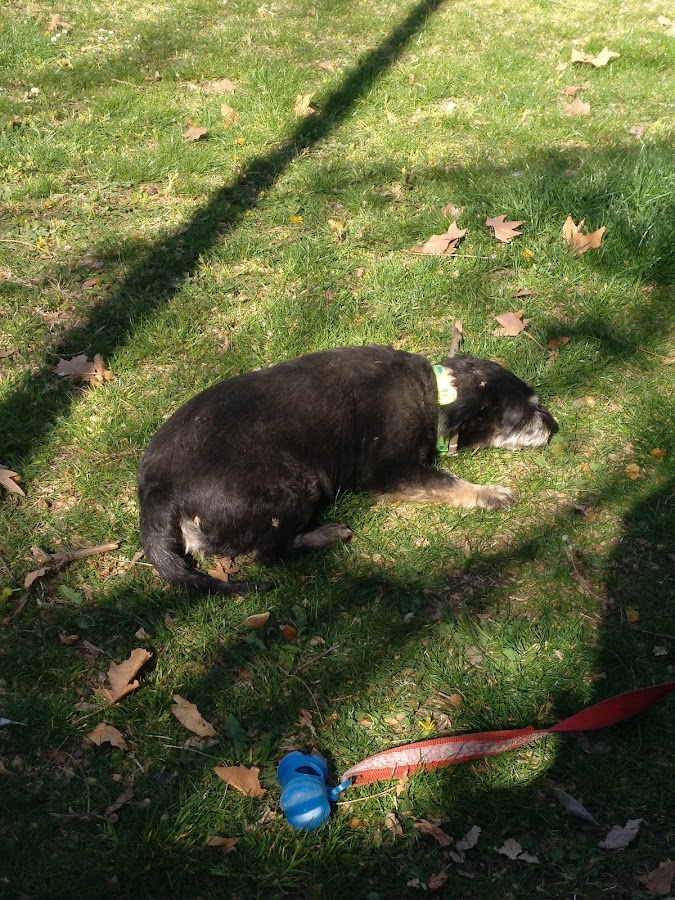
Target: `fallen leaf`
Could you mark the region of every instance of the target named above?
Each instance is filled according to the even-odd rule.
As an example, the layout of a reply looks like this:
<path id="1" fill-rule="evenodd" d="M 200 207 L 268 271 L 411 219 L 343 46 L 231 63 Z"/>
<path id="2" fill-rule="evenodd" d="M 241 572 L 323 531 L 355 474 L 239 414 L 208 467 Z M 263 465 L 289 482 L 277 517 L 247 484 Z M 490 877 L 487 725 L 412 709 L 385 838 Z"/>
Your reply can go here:
<path id="1" fill-rule="evenodd" d="M 160 193 L 160 188 L 156 184 L 152 183 L 142 184 L 140 190 L 148 196 L 152 196 L 156 195 Z"/>
<path id="2" fill-rule="evenodd" d="M 666 451 L 659 448 L 654 448 L 649 451 L 649 455 L 657 459 L 663 459 L 666 455 Z"/>
<path id="3" fill-rule="evenodd" d="M 79 634 L 71 634 L 69 635 L 64 632 L 60 632 L 58 636 L 59 642 L 66 646 L 71 646 L 78 642 L 80 638 Z"/>
<path id="4" fill-rule="evenodd" d="M 48 23 L 47 28 L 49 32 L 53 32 L 59 29 L 66 31 L 73 27 L 64 20 L 60 14 L 52 14 Z"/>
<path id="5" fill-rule="evenodd" d="M 530 323 L 531 319 L 523 319 L 524 310 L 521 310 L 515 313 L 507 312 L 493 316 L 502 327 L 493 331 L 492 335 L 501 337 L 508 336 L 516 336 L 524 331 Z"/>
<path id="6" fill-rule="evenodd" d="M 348 827 L 352 830 L 357 830 L 362 826 L 363 822 L 361 818 L 356 817 L 352 817 L 348 823 Z"/>
<path id="7" fill-rule="evenodd" d="M 527 288 L 516 291 L 512 296 L 516 298 L 520 298 L 528 296 L 535 296 L 536 292 L 531 289 Z"/>
<path id="8" fill-rule="evenodd" d="M 231 127 L 238 119 L 238 112 L 226 103 L 223 103 L 220 109 L 223 125 L 227 128 Z"/>
<path id="9" fill-rule="evenodd" d="M 451 218 L 455 219 L 461 215 L 464 211 L 466 207 L 457 207 L 451 202 L 443 207 L 441 211 L 445 215 Z"/>
<path id="10" fill-rule="evenodd" d="M 404 793 L 406 792 L 408 787 L 409 781 L 409 776 L 407 772 L 406 772 L 398 779 L 395 790 L 396 797 L 400 797 Z"/>
<path id="11" fill-rule="evenodd" d="M 231 93 L 236 89 L 236 84 L 228 78 L 213 80 L 196 85 L 196 87 L 206 94 Z"/>
<path id="12" fill-rule="evenodd" d="M 200 140 L 208 134 L 208 128 L 193 125 L 189 125 L 188 129 L 182 134 L 183 140 L 187 142 L 195 142 Z"/>
<path id="13" fill-rule="evenodd" d="M 535 864 L 539 864 L 539 859 L 534 855 L 524 850 L 518 857 L 518 861 L 523 861 Z"/>
<path id="14" fill-rule="evenodd" d="M 298 117 L 305 117 L 313 114 L 317 111 L 311 106 L 311 101 L 314 95 L 314 92 L 303 95 L 297 95 L 294 108 L 294 114 Z"/>
<path id="15" fill-rule="evenodd" d="M 86 739 L 90 742 L 98 746 L 107 743 L 122 750 L 127 750 L 128 746 L 121 732 L 115 727 L 104 722 L 101 722 L 90 732 L 86 735 Z"/>
<path id="16" fill-rule="evenodd" d="M 225 854 L 234 852 L 236 845 L 240 839 L 239 837 L 233 837 L 227 838 L 218 836 L 214 836 L 209 838 L 206 842 L 208 846 L 222 849 Z"/>
<path id="17" fill-rule="evenodd" d="M 11 493 L 17 494 L 21 496 L 25 496 L 25 493 L 15 481 L 21 479 L 20 475 L 4 466 L 0 465 L 0 484 Z"/>
<path id="18" fill-rule="evenodd" d="M 620 56 L 620 54 L 605 47 L 596 57 L 576 50 L 572 50 L 571 63 L 589 64 L 597 68 L 606 66 L 608 62 Z"/>
<path id="19" fill-rule="evenodd" d="M 309 642 L 310 646 L 316 646 L 325 645 L 326 642 L 325 639 L 319 636 L 314 636 L 316 637 L 311 638 Z"/>
<path id="20" fill-rule="evenodd" d="M 640 616 L 639 611 L 633 608 L 625 608 L 625 616 L 626 620 L 630 623 L 636 623 L 640 620 Z"/>
<path id="21" fill-rule="evenodd" d="M 640 466 L 634 463 L 629 463 L 625 469 L 626 473 L 631 480 L 637 480 L 640 476 Z"/>
<path id="22" fill-rule="evenodd" d="M 474 825 L 467 833 L 465 836 L 455 843 L 456 850 L 465 851 L 473 848 L 477 842 L 481 832 L 481 828 Z"/>
<path id="23" fill-rule="evenodd" d="M 508 857 L 508 859 L 516 860 L 522 851 L 522 847 L 515 839 L 509 838 L 504 843 L 501 848 L 498 849 L 497 852 Z"/>
<path id="24" fill-rule="evenodd" d="M 148 660 L 152 657 L 152 653 L 143 648 L 134 648 L 127 660 L 119 664 L 112 662 L 107 674 L 111 689 L 105 688 L 98 689 L 96 693 L 104 697 L 111 706 L 140 686 L 140 682 L 135 677 Z"/>
<path id="25" fill-rule="evenodd" d="M 598 824 L 592 815 L 588 812 L 584 806 L 571 795 L 565 791 L 557 787 L 553 787 L 549 790 L 555 798 L 562 804 L 566 811 L 594 825 Z"/>
<path id="26" fill-rule="evenodd" d="M 282 638 L 286 643 L 294 644 L 297 643 L 297 629 L 293 625 L 288 624 L 280 626 L 280 630 Z"/>
<path id="27" fill-rule="evenodd" d="M 385 824 L 386 828 L 390 831 L 396 836 L 403 836 L 403 830 L 399 820 L 393 812 L 389 812 L 385 817 Z"/>
<path id="28" fill-rule="evenodd" d="M 12 359 L 16 356 L 17 352 L 15 349 L 3 350 L 5 349 L 0 349 L 0 359 Z"/>
<path id="29" fill-rule="evenodd" d="M 664 645 L 655 645 L 653 649 L 653 655 L 656 657 L 666 656 L 668 653 L 668 648 Z"/>
<path id="30" fill-rule="evenodd" d="M 449 226 L 445 233 L 437 235 L 432 235 L 423 245 L 412 248 L 412 252 L 423 255 L 453 255 L 456 251 L 458 242 L 463 238 L 466 233 L 467 229 L 459 229 L 455 220 Z"/>
<path id="31" fill-rule="evenodd" d="M 586 225 L 582 219 L 577 226 L 570 215 L 568 216 L 563 226 L 563 240 L 570 246 L 577 256 L 581 255 L 591 249 L 596 249 L 600 246 L 605 230 L 605 225 L 593 232 L 589 233 L 584 233 L 580 230 Z"/>
<path id="32" fill-rule="evenodd" d="M 562 111 L 564 115 L 571 115 L 581 116 L 590 115 L 591 111 L 590 103 L 583 102 L 580 97 L 575 97 L 573 102 L 564 105 Z"/>
<path id="33" fill-rule="evenodd" d="M 97 277 L 93 277 L 88 279 L 83 282 L 82 287 L 85 291 L 93 288 L 98 285 L 100 279 Z"/>
<path id="34" fill-rule="evenodd" d="M 449 875 L 443 870 L 439 872 L 431 875 L 427 883 L 428 890 L 434 892 L 438 890 L 448 879 Z"/>
<path id="35" fill-rule="evenodd" d="M 520 225 L 524 224 L 524 221 L 505 221 L 505 215 L 501 215 L 495 217 L 487 218 L 485 224 L 494 229 L 494 236 L 499 242 L 510 243 L 516 237 L 523 233 L 516 230 Z"/>
<path id="36" fill-rule="evenodd" d="M 220 581 L 227 582 L 231 574 L 235 574 L 240 571 L 239 567 L 235 564 L 233 559 L 229 557 L 221 557 L 214 559 L 212 567 L 208 571 L 208 575 Z"/>
<path id="37" fill-rule="evenodd" d="M 414 827 L 423 834 L 431 835 L 441 847 L 449 847 L 453 842 L 453 838 L 437 826 L 425 819 L 422 819 L 414 823 Z"/>
<path id="38" fill-rule="evenodd" d="M 601 849 L 612 850 L 619 850 L 624 848 L 636 837 L 643 819 L 637 819 L 628 820 L 625 826 L 614 826 L 609 832 L 603 841 L 599 842 L 598 845 Z"/>
<path id="39" fill-rule="evenodd" d="M 44 577 L 47 573 L 51 571 L 49 567 L 43 567 L 27 574 L 24 580 L 24 589 L 28 590 L 34 582 L 40 578 Z"/>
<path id="40" fill-rule="evenodd" d="M 104 814 L 106 818 L 109 818 L 115 814 L 134 797 L 134 792 L 132 788 L 128 788 L 120 794 L 116 800 L 106 808 Z"/>
<path id="41" fill-rule="evenodd" d="M 146 640 L 151 636 L 142 625 L 135 633 L 135 637 L 139 640 Z"/>
<path id="42" fill-rule="evenodd" d="M 548 340 L 547 345 L 548 349 L 556 349 L 561 346 L 566 345 L 570 342 L 571 338 L 568 336 L 557 336 Z"/>
<path id="43" fill-rule="evenodd" d="M 307 710 L 301 707 L 299 710 L 300 715 L 297 724 L 299 727 L 308 728 L 313 728 L 313 718 L 311 713 Z"/>
<path id="44" fill-rule="evenodd" d="M 647 126 L 641 125 L 636 125 L 629 128 L 629 132 L 633 137 L 639 138 L 643 136 Z"/>
<path id="45" fill-rule="evenodd" d="M 359 725 L 363 727 L 368 729 L 372 728 L 374 724 L 374 720 L 371 716 L 366 714 L 362 716 L 357 720 Z"/>
<path id="46" fill-rule="evenodd" d="M 216 732 L 212 725 L 202 717 L 196 705 L 186 700 L 178 694 L 173 695 L 174 704 L 171 708 L 171 712 L 177 720 L 189 730 L 200 737 L 212 737 L 216 735 Z"/>
<path id="47" fill-rule="evenodd" d="M 590 87 L 588 83 L 587 84 L 570 86 L 563 88 L 563 95 L 571 97 L 575 97 L 578 92 L 586 90 Z"/>
<path id="48" fill-rule="evenodd" d="M 262 612 L 264 613 L 255 614 L 248 616 L 244 621 L 244 626 L 252 628 L 260 628 L 267 622 L 270 616 L 270 612 Z"/>
<path id="49" fill-rule="evenodd" d="M 213 770 L 215 774 L 233 788 L 247 796 L 256 798 L 261 797 L 267 792 L 260 785 L 258 774 L 260 770 L 256 767 L 248 768 L 242 765 L 237 766 L 223 767 L 215 767 Z"/>
<path id="50" fill-rule="evenodd" d="M 331 73 L 335 72 L 335 62 L 328 60 L 324 60 L 326 61 L 321 61 L 317 63 L 318 67 L 326 71 Z"/>
<path id="51" fill-rule="evenodd" d="M 110 381 L 114 378 L 113 373 L 107 369 L 101 355 L 96 353 L 92 362 L 84 353 L 70 359 L 60 358 L 53 371 L 60 377 L 69 377 L 89 383 L 102 383 Z"/>
<path id="52" fill-rule="evenodd" d="M 649 892 L 655 895 L 662 896 L 666 896 L 670 893 L 672 881 L 675 876 L 675 861 L 667 860 L 659 864 L 658 868 L 653 870 L 646 875 L 637 877 L 637 880 L 642 883 Z"/>

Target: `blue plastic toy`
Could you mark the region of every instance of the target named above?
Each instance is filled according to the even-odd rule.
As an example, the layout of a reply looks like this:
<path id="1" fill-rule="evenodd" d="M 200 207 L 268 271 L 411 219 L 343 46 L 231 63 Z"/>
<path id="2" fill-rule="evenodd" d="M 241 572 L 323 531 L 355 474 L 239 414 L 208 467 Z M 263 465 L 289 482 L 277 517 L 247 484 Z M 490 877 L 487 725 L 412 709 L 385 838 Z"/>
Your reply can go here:
<path id="1" fill-rule="evenodd" d="M 350 778 L 330 789 L 327 784 L 328 768 L 322 756 L 294 751 L 283 758 L 278 766 L 277 775 L 282 791 L 280 806 L 291 826 L 299 830 L 313 831 L 320 827 L 330 816 L 330 803 L 335 802 L 342 792 L 352 784 Z"/>

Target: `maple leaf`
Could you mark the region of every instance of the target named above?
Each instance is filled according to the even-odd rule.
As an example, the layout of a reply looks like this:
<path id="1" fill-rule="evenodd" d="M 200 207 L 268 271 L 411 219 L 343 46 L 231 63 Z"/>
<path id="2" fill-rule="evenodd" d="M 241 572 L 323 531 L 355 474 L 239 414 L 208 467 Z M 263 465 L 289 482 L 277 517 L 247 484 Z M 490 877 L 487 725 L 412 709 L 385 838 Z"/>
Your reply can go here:
<path id="1" fill-rule="evenodd" d="M 15 481 L 21 479 L 20 475 L 4 466 L 0 465 L 0 484 L 11 493 L 17 494 L 21 496 L 25 496 L 25 493 Z"/>
<path id="2" fill-rule="evenodd" d="M 215 767 L 213 770 L 215 774 L 233 788 L 247 796 L 258 798 L 263 796 L 267 791 L 260 786 L 258 774 L 260 770 L 256 767 L 248 768 L 242 765 L 237 766 L 221 767 Z"/>
<path id="3" fill-rule="evenodd" d="M 298 117 L 305 117 L 313 114 L 317 111 L 311 106 L 311 101 L 314 95 L 314 92 L 303 95 L 297 95 L 294 108 L 294 114 Z"/>
<path id="4" fill-rule="evenodd" d="M 427 887 L 429 891 L 434 892 L 444 885 L 449 876 L 443 869 L 437 873 L 431 875 L 427 883 Z"/>
<path id="5" fill-rule="evenodd" d="M 231 127 L 238 119 L 238 112 L 226 103 L 223 103 L 220 108 L 223 125 L 227 128 Z"/>
<path id="6" fill-rule="evenodd" d="M 564 115 L 590 115 L 591 110 L 590 103 L 583 102 L 580 97 L 576 97 L 573 102 L 564 105 L 562 111 Z"/>
<path id="7" fill-rule="evenodd" d="M 184 141 L 189 142 L 196 142 L 200 140 L 208 134 L 208 129 L 204 127 L 201 127 L 190 124 L 188 128 L 182 135 Z"/>
<path id="8" fill-rule="evenodd" d="M 441 847 L 445 847 L 450 846 L 453 842 L 453 838 L 437 826 L 425 819 L 422 819 L 414 823 L 414 827 L 423 834 L 431 835 Z"/>
<path id="9" fill-rule="evenodd" d="M 233 559 L 229 557 L 215 558 L 213 566 L 208 570 L 208 574 L 212 577 L 223 582 L 227 582 L 231 574 L 235 574 L 240 571 L 239 567 L 235 564 Z"/>
<path id="10" fill-rule="evenodd" d="M 95 354 L 93 361 L 89 360 L 85 353 L 69 359 L 60 358 L 53 371 L 60 377 L 68 377 L 89 383 L 103 383 L 113 380 L 114 376 L 106 367 L 101 354 Z"/>
<path id="11" fill-rule="evenodd" d="M 515 336 L 523 332 L 527 328 L 532 319 L 523 319 L 524 309 L 517 312 L 507 312 L 493 316 L 502 327 L 491 332 L 495 336 Z"/>
<path id="12" fill-rule="evenodd" d="M 522 851 L 521 845 L 513 838 L 508 838 L 504 843 L 501 848 L 497 849 L 497 853 L 504 855 L 513 860 L 517 859 Z"/>
<path id="13" fill-rule="evenodd" d="M 493 217 L 486 218 L 486 226 L 494 228 L 494 236 L 499 242 L 510 243 L 515 237 L 520 236 L 522 232 L 515 230 L 525 222 L 523 221 L 505 221 L 505 215 Z"/>
<path id="14" fill-rule="evenodd" d="M 112 663 L 107 674 L 111 689 L 105 688 L 98 689 L 96 693 L 105 698 L 111 706 L 140 686 L 140 682 L 134 678 L 146 662 L 152 657 L 152 653 L 143 648 L 134 648 L 127 660 L 120 664 Z"/>
<path id="15" fill-rule="evenodd" d="M 675 861 L 668 860 L 661 863 L 658 868 L 653 870 L 646 875 L 637 877 L 637 880 L 643 884 L 650 893 L 659 896 L 667 896 L 670 892 L 672 882 L 675 875 Z"/>
<path id="16" fill-rule="evenodd" d="M 186 700 L 178 694 L 173 694 L 174 703 L 171 708 L 171 712 L 177 720 L 189 730 L 199 737 L 212 737 L 216 735 L 216 732 L 212 725 L 202 717 L 196 705 Z"/>
<path id="17" fill-rule="evenodd" d="M 576 225 L 571 216 L 568 216 L 563 226 L 562 232 L 564 241 L 569 245 L 577 256 L 581 255 L 592 249 L 596 249 L 600 247 L 605 230 L 605 225 L 591 233 L 585 233 L 581 230 L 586 226 L 583 219 Z"/>
<path id="18" fill-rule="evenodd" d="M 599 842 L 598 845 L 601 849 L 614 850 L 619 850 L 624 848 L 636 837 L 643 819 L 636 819 L 628 820 L 625 826 L 613 826 L 603 841 Z"/>
<path id="19" fill-rule="evenodd" d="M 432 235 L 423 245 L 412 248 L 412 252 L 423 255 L 453 255 L 456 251 L 458 242 L 463 238 L 468 229 L 459 229 L 455 221 L 450 223 L 446 232 L 438 235 Z"/>
<path id="20" fill-rule="evenodd" d="M 236 845 L 240 839 L 239 837 L 233 837 L 227 838 L 219 836 L 214 836 L 209 838 L 206 842 L 208 846 L 222 849 L 224 853 L 228 854 L 234 852 Z"/>
<path id="21" fill-rule="evenodd" d="M 86 739 L 90 742 L 98 746 L 107 743 L 122 750 L 127 750 L 128 746 L 121 732 L 115 727 L 104 722 L 101 722 L 90 732 L 86 735 Z"/>
<path id="22" fill-rule="evenodd" d="M 244 621 L 244 626 L 252 628 L 260 628 L 267 622 L 270 616 L 270 612 L 262 612 L 264 613 L 255 614 L 248 616 Z"/>
<path id="23" fill-rule="evenodd" d="M 620 54 L 605 47 L 596 57 L 576 50 L 572 51 L 571 63 L 589 64 L 597 68 L 606 66 L 612 59 L 618 58 Z"/>

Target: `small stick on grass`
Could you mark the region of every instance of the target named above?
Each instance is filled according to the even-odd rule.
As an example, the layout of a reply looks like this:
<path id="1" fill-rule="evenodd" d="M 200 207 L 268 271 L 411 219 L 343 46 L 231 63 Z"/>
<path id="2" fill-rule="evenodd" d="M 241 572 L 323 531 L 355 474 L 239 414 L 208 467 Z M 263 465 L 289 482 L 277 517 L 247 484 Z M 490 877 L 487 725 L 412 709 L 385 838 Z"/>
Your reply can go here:
<path id="1" fill-rule="evenodd" d="M 459 348 L 463 339 L 463 324 L 461 321 L 457 321 L 453 327 L 452 332 L 450 349 L 447 355 L 451 358 L 455 356 L 459 350 Z"/>

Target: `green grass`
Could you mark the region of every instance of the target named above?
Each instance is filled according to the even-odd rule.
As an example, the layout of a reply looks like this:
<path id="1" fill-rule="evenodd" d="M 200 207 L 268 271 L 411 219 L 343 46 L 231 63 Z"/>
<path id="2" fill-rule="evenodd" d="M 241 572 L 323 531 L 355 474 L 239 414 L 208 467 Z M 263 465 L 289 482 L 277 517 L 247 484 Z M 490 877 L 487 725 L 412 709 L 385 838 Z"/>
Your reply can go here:
<path id="1" fill-rule="evenodd" d="M 27 724 L 0 729 L 0 895 L 15 898 L 128 897 L 417 898 L 433 872 L 448 871 L 440 896 L 480 898 L 644 896 L 636 879 L 673 854 L 672 699 L 630 723 L 593 736 L 590 754 L 575 739 L 552 739 L 509 754 L 414 778 L 399 799 L 389 784 L 348 792 L 329 823 L 314 835 L 293 832 L 280 816 L 261 824 L 266 805 L 279 812 L 274 768 L 288 746 L 315 747 L 327 757 L 335 776 L 371 752 L 427 736 L 441 721 L 455 732 L 550 724 L 599 698 L 672 678 L 675 529 L 673 413 L 674 300 L 673 40 L 655 20 L 667 11 L 654 4 L 481 2 L 459 4 L 274 3 L 128 0 L 104 6 L 73 0 L 55 9 L 3 1 L 0 94 L 0 349 L 17 352 L 0 363 L 0 462 L 21 474 L 26 498 L 2 493 L 0 510 L 0 619 L 16 611 L 34 543 L 54 552 L 119 539 L 120 550 L 79 562 L 34 586 L 24 609 L 0 629 L 0 715 Z M 353 543 L 264 571 L 278 586 L 272 594 L 229 601 L 169 590 L 135 554 L 139 548 L 134 476 L 140 454 L 160 422 L 195 391 L 221 378 L 315 349 L 375 341 L 439 357 L 458 318 L 464 322 L 466 351 L 498 359 L 532 382 L 561 425 L 551 447 L 533 452 L 466 454 L 441 464 L 471 480 L 517 485 L 519 504 L 500 514 L 372 504 L 367 497 L 341 496 L 326 517 L 354 528 Z M 123 660 L 136 645 L 154 652 L 138 690 L 110 709 L 94 692 L 112 660 Z M 116 379 L 95 389 L 58 382 L 51 369 L 59 356 L 103 353 Z M 466 208 L 458 223 L 469 231 L 454 260 L 418 257 L 408 250 L 448 225 L 441 208 L 450 201 Z M 457 839 L 479 824 L 482 837 L 461 865 L 412 826 L 420 818 L 436 819 Z M 184 745 L 189 735 L 169 713 L 174 692 L 194 701 L 219 734 L 214 743 Z M 211 767 L 238 762 L 259 767 L 268 795 L 256 801 L 224 789 Z M 575 259 L 560 240 L 566 215 L 606 230 L 602 248 Z M 567 815 L 546 790 L 551 780 L 575 794 L 602 824 L 598 831 Z M 612 855 L 596 848 L 610 826 L 644 818 L 638 839 Z M 496 339 L 493 315 L 524 307 L 532 338 Z M 482 223 L 498 213 L 526 221 L 521 239 L 498 246 Z M 91 748 L 83 736 L 103 720 L 125 734 L 129 751 Z M 590 117 L 562 116 L 562 88 L 584 82 Z M 572 48 L 596 53 L 606 45 L 622 54 L 602 70 L 570 65 Z M 510 836 L 540 858 L 540 865 L 509 861 L 495 851 Z M 209 95 L 189 85 L 228 77 L 238 86 L 232 95 Z M 130 785 L 135 798 L 107 823 L 96 818 Z M 205 844 L 215 834 L 242 838 L 229 856 Z M 295 119 L 296 96 L 313 92 L 314 117 Z M 242 627 L 246 615 L 268 608 L 271 620 L 256 632 Z M 53 10 L 73 26 L 54 40 L 45 27 Z M 204 142 L 182 141 L 189 120 L 210 130 Z M 238 122 L 226 129 L 219 111 L 224 100 L 238 111 Z M 562 333 L 572 340 L 551 358 L 545 342 Z M 393 838 L 384 823 L 397 810 L 404 834 Z M 280 625 L 297 627 L 297 645 L 283 642 Z M 315 733 L 297 724 L 301 708 L 311 711 Z M 340 240 L 328 220 L 344 223 Z M 80 635 L 70 647 L 58 635 Z"/>

